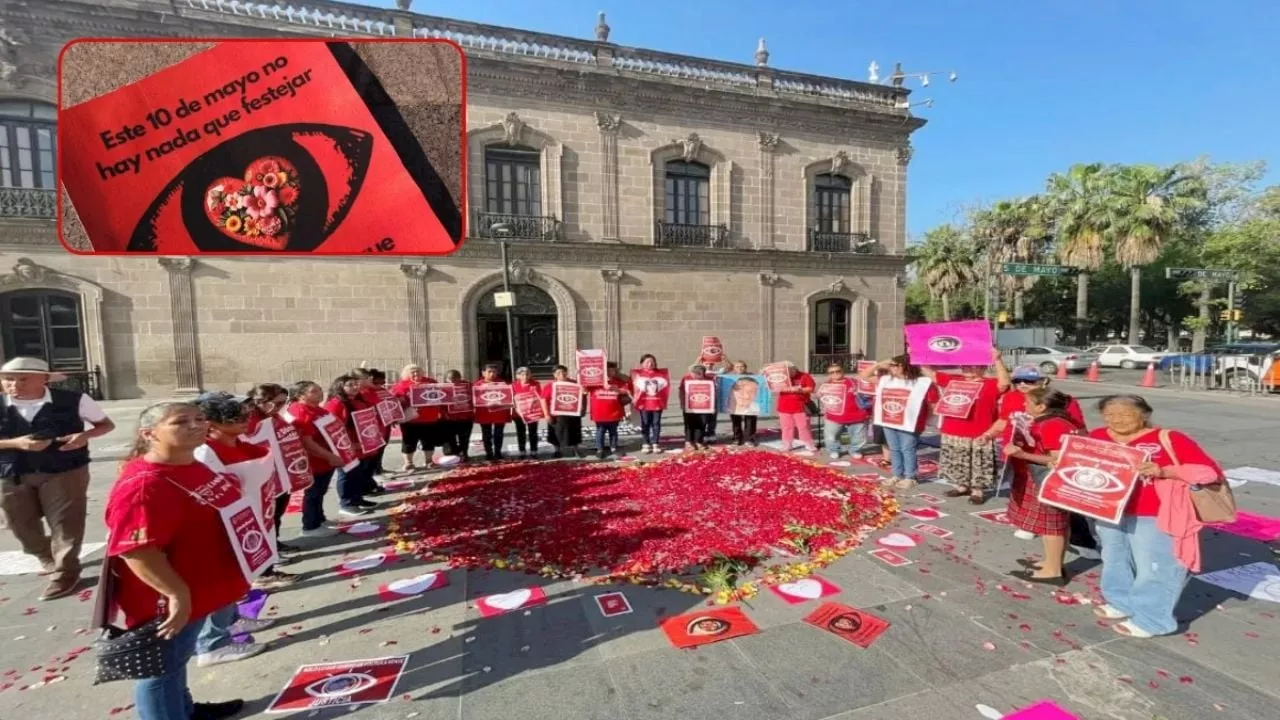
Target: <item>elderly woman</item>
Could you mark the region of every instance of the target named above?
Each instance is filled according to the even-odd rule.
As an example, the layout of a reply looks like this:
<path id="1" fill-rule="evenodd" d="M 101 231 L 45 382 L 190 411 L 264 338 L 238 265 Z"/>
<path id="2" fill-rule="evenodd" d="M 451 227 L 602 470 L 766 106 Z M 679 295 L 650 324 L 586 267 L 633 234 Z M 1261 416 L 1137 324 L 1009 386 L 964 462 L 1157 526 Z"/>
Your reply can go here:
<path id="1" fill-rule="evenodd" d="M 1119 634 L 1143 638 L 1174 633 L 1178 625 L 1173 613 L 1183 589 L 1188 572 L 1199 572 L 1200 559 L 1198 533 L 1200 526 L 1189 493 L 1224 480 L 1222 469 L 1196 442 L 1181 432 L 1160 429 L 1151 423 L 1152 408 L 1140 395 L 1115 395 L 1104 398 L 1098 404 L 1105 425 L 1089 433 L 1089 437 L 1141 449 L 1150 455 L 1140 469 L 1142 476 L 1118 524 L 1098 522 L 1094 525 L 1102 547 L 1101 591 L 1107 603 L 1094 609 L 1096 614 L 1107 619 L 1124 620 L 1113 627 Z"/>
<path id="2" fill-rule="evenodd" d="M 400 424 L 402 441 L 401 450 L 403 457 L 402 472 L 415 472 L 414 458 L 420 446 L 424 454 L 423 468 L 429 466 L 436 447 L 440 443 L 439 428 L 441 417 L 440 408 L 435 406 L 412 407 L 410 396 L 415 386 L 436 383 L 434 379 L 428 376 L 420 365 L 410 363 L 402 369 L 399 381 L 391 389 L 392 395 L 399 399 L 405 410 L 406 420 Z"/>

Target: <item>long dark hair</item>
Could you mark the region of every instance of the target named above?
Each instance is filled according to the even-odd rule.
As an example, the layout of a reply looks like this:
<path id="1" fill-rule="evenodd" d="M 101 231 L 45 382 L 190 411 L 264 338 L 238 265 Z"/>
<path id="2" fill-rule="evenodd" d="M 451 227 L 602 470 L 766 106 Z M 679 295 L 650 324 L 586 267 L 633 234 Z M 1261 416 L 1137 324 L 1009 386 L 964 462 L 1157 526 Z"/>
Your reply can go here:
<path id="1" fill-rule="evenodd" d="M 358 380 L 356 376 L 352 374 L 345 374 L 339 376 L 332 382 L 328 391 L 328 399 L 338 399 L 346 408 L 349 413 L 356 410 L 351 397 L 345 392 L 344 385 L 348 382 Z"/>
<path id="2" fill-rule="evenodd" d="M 653 354 L 645 353 L 640 358 L 637 367 L 642 367 L 646 359 L 650 359 L 654 360 L 655 370 L 657 366 L 657 362 L 656 358 Z"/>
<path id="3" fill-rule="evenodd" d="M 256 386 L 250 391 L 248 400 L 255 407 L 265 402 L 273 399 L 281 395 L 288 395 L 288 391 L 283 386 L 273 383 L 265 383 Z"/>
<path id="4" fill-rule="evenodd" d="M 1037 422 L 1053 418 L 1059 418 L 1065 420 L 1074 427 L 1079 428 L 1079 422 L 1069 414 L 1069 409 L 1072 399 L 1070 395 L 1057 390 L 1046 387 L 1037 387 L 1027 392 L 1027 402 L 1042 405 L 1046 408 L 1044 413 L 1036 418 Z"/>
<path id="5" fill-rule="evenodd" d="M 918 380 L 921 376 L 919 367 L 911 364 L 909 355 L 905 353 L 891 358 L 890 363 L 901 367 L 903 371 L 903 377 L 908 380 L 913 381 Z"/>
<path id="6" fill-rule="evenodd" d="M 294 383 L 289 390 L 289 399 L 293 402 L 300 401 L 302 395 L 308 391 L 312 387 L 319 387 L 318 383 L 308 380 L 302 380 Z"/>

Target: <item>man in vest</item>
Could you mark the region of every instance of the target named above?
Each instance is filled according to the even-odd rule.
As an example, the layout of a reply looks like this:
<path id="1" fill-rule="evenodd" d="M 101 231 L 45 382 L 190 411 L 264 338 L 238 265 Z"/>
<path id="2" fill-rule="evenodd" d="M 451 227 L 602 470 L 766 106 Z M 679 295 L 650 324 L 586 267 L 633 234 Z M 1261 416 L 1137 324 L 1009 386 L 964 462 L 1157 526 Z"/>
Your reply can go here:
<path id="1" fill-rule="evenodd" d="M 93 399 L 79 391 L 50 388 L 47 383 L 63 377 L 50 372 L 47 362 L 30 357 L 15 357 L 0 367 L 0 500 L 3 517 L 25 553 L 37 558 L 50 581 L 39 599 L 48 601 L 74 593 L 80 580 L 80 553 L 86 524 L 87 494 L 90 479 L 88 441 L 110 432 L 115 426 Z M 48 523 L 51 537 L 45 533 L 44 522 Z"/>

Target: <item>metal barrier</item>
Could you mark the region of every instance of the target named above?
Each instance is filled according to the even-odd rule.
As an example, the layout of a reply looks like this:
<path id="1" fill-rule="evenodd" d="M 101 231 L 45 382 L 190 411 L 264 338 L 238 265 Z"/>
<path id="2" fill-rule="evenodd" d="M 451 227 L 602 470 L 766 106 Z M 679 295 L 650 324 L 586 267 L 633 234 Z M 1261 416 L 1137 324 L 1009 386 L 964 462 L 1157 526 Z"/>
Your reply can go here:
<path id="1" fill-rule="evenodd" d="M 1184 391 L 1222 391 L 1253 396 L 1275 393 L 1276 385 L 1271 368 L 1276 359 L 1276 354 L 1227 355 L 1195 354 L 1180 356 L 1177 362 L 1167 368 L 1169 385 Z"/>

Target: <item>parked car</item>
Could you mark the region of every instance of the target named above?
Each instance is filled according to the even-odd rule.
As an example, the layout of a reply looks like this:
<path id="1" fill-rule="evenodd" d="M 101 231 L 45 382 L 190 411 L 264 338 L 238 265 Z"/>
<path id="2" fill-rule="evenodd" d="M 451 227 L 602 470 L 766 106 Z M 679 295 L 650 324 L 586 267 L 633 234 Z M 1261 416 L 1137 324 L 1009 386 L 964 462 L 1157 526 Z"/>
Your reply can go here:
<path id="1" fill-rule="evenodd" d="M 1214 374 L 1220 378 L 1223 387 L 1232 390 L 1248 390 L 1260 382 L 1269 383 L 1273 374 L 1272 369 L 1277 356 L 1280 352 L 1280 344 L 1264 343 L 1241 343 L 1229 346 L 1215 358 Z"/>
<path id="2" fill-rule="evenodd" d="M 1181 353 L 1165 355 L 1158 364 L 1158 369 L 1162 371 L 1175 370 L 1179 368 L 1185 368 L 1188 373 L 1204 375 L 1213 372 L 1217 358 L 1222 354 L 1232 352 L 1236 345 L 1218 345 L 1209 347 L 1199 353 Z"/>
<path id="3" fill-rule="evenodd" d="M 1002 354 L 1005 365 L 1011 368 L 1022 365 L 1030 365 L 1038 367 L 1043 374 L 1053 374 L 1057 372 L 1059 365 L 1065 365 L 1067 372 L 1085 372 L 1090 364 L 1096 360 L 1097 356 L 1075 348 L 1060 346 L 1022 346 L 1005 349 Z"/>
<path id="4" fill-rule="evenodd" d="M 1131 369 L 1145 366 L 1152 363 L 1160 363 L 1166 353 L 1160 353 L 1147 346 L 1117 345 L 1102 345 L 1087 349 L 1085 353 L 1097 355 L 1100 366 Z"/>

